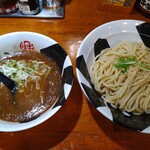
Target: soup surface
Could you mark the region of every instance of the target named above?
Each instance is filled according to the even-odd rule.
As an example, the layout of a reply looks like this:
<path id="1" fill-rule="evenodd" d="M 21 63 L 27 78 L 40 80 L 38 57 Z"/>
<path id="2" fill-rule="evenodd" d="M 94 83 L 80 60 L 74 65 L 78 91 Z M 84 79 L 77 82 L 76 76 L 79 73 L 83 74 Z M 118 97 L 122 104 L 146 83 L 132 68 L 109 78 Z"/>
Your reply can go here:
<path id="1" fill-rule="evenodd" d="M 42 113 L 55 104 L 59 96 L 60 96 L 62 80 L 61 82 L 61 74 L 59 68 L 54 60 L 49 58 L 42 54 L 38 52 L 20 52 L 9 55 L 8 55 L 0 59 L 0 71 L 12 79 L 16 81 L 17 85 L 17 89 L 15 94 L 13 95 L 10 91 L 5 85 L 1 83 L 0 86 L 0 119 L 8 121 L 17 122 L 23 122 L 31 120 L 37 117 Z"/>

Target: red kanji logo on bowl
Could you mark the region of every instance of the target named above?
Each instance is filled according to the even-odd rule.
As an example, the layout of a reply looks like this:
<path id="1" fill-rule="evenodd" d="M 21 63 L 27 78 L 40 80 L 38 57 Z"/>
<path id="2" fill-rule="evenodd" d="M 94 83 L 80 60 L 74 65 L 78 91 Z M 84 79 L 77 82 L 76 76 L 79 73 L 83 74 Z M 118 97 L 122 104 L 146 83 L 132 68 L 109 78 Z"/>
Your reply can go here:
<path id="1" fill-rule="evenodd" d="M 29 51 L 33 51 L 34 49 L 34 45 L 29 41 L 24 41 L 20 43 L 20 48 L 23 50 Z"/>

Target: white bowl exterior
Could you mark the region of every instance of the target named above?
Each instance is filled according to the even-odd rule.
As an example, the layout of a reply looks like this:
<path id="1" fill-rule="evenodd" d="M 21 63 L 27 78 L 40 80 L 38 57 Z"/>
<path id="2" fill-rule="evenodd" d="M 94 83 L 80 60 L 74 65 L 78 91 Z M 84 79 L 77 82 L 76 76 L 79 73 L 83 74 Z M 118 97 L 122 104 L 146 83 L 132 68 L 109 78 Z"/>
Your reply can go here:
<path id="1" fill-rule="evenodd" d="M 35 44 L 35 50 L 39 51 L 41 49 L 52 45 L 57 43 L 57 42 L 50 38 L 44 35 L 38 33 L 30 32 L 13 32 L 11 33 L 10 33 L 0 36 L 0 55 L 4 52 L 8 51 L 11 52 L 20 50 L 20 43 L 24 41 L 30 41 L 34 46 Z"/>

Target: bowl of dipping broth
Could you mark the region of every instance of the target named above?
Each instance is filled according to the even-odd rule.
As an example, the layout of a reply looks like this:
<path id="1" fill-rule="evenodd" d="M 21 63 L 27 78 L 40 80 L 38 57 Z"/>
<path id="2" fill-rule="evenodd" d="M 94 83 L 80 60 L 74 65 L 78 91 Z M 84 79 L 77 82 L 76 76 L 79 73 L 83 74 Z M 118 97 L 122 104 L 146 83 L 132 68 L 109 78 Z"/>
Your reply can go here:
<path id="1" fill-rule="evenodd" d="M 73 81 L 73 73 L 72 64 L 70 59 L 68 55 L 62 47 L 54 40 L 44 35 L 38 33 L 30 32 L 15 32 L 11 33 L 8 33 L 0 36 L 0 73 L 6 77 L 6 82 L 0 75 L 0 91 L 0 131 L 7 132 L 19 131 L 28 129 L 36 126 L 40 124 L 48 119 L 56 113 L 62 106 L 67 99 L 70 93 L 72 87 Z"/>

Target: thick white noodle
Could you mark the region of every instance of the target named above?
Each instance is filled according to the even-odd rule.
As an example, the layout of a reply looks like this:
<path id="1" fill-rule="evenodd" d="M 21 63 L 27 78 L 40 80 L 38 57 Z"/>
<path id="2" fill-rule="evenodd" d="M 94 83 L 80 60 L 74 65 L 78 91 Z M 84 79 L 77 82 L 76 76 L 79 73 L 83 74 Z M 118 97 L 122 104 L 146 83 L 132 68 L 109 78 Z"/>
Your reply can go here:
<path id="1" fill-rule="evenodd" d="M 93 65 L 92 66 L 90 71 L 91 81 L 93 83 L 96 90 L 103 95 L 105 101 L 111 104 L 112 106 L 120 108 L 123 111 L 131 112 L 137 115 L 150 112 L 150 71 L 147 71 L 142 69 L 137 65 L 130 65 L 126 72 L 122 73 L 121 69 L 116 68 L 114 64 L 115 64 L 117 59 L 120 57 L 136 57 L 138 63 L 145 62 L 146 64 L 150 64 L 150 50 L 142 43 L 134 43 L 126 41 L 124 41 L 112 48 L 108 48 L 104 50 L 96 57 Z"/>

